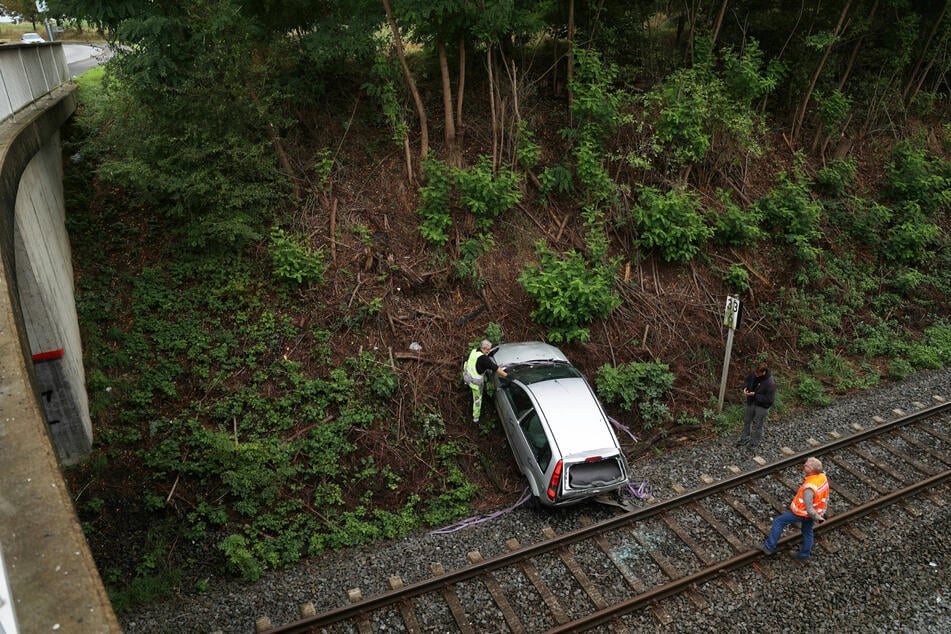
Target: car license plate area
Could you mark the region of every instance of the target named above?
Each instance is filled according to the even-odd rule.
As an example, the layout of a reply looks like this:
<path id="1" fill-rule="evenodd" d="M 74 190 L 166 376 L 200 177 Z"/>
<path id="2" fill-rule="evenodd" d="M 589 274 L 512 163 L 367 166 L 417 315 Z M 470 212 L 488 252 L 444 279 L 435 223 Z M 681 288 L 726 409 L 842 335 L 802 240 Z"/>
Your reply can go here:
<path id="1" fill-rule="evenodd" d="M 622 471 L 618 459 L 613 457 L 597 461 L 577 463 L 570 466 L 568 473 L 568 479 L 567 483 L 569 489 L 585 489 L 609 485 L 617 482 L 622 476 Z"/>

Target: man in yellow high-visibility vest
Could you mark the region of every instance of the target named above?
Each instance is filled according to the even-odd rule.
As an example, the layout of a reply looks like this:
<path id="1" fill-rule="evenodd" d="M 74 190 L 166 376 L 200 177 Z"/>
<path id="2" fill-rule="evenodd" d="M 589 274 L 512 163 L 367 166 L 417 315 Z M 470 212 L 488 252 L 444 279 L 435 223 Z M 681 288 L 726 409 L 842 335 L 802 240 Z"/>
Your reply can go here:
<path id="1" fill-rule="evenodd" d="M 486 373 L 493 372 L 504 378 L 508 376 L 505 370 L 499 367 L 494 360 L 488 353 L 491 349 L 491 342 L 483 339 L 479 347 L 471 350 L 463 369 L 463 381 L 471 387 L 473 398 L 473 405 L 472 414 L 474 423 L 478 423 L 480 419 L 484 383 Z"/>

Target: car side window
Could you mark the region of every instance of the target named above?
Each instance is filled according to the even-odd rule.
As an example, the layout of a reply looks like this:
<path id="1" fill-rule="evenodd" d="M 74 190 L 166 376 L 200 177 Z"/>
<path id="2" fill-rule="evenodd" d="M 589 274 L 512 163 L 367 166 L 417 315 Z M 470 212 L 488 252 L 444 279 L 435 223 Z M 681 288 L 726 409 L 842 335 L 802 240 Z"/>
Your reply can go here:
<path id="1" fill-rule="evenodd" d="M 551 448 L 543 427 L 536 411 L 533 409 L 520 420 L 520 425 L 531 448 L 534 456 L 541 470 L 545 471 L 551 459 Z"/>
<path id="2" fill-rule="evenodd" d="M 527 393 L 521 388 L 515 385 L 512 385 L 509 392 L 511 399 L 514 412 L 517 420 L 521 420 L 525 413 L 533 408 L 532 402 Z"/>

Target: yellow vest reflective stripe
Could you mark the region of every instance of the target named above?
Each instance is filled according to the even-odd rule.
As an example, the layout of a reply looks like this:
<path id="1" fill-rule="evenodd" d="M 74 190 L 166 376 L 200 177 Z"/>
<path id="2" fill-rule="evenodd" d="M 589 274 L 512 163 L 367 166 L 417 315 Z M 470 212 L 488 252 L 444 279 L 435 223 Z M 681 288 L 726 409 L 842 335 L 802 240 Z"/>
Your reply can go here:
<path id="1" fill-rule="evenodd" d="M 481 386 L 484 378 L 476 371 L 476 365 L 479 358 L 483 354 L 480 349 L 476 348 L 470 354 L 464 366 L 464 378 L 467 383 L 474 383 Z"/>
<path id="2" fill-rule="evenodd" d="M 800 487 L 795 497 L 792 501 L 789 508 L 795 515 L 803 517 L 808 517 L 804 497 L 804 493 L 807 488 L 814 492 L 812 505 L 814 509 L 820 516 L 824 515 L 826 508 L 830 489 L 828 480 L 825 473 L 807 476 Z"/>

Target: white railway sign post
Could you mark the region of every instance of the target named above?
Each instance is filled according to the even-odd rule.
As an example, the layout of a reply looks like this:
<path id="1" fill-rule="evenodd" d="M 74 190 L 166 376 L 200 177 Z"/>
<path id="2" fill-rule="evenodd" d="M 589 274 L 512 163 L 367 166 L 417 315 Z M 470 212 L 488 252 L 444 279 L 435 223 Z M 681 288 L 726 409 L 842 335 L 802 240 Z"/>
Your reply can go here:
<path id="1" fill-rule="evenodd" d="M 738 297 L 728 296 L 726 300 L 724 316 L 724 325 L 728 327 L 728 333 L 718 402 L 718 411 L 722 411 L 732 347 L 734 332 L 739 324 L 741 309 L 741 303 Z"/>

